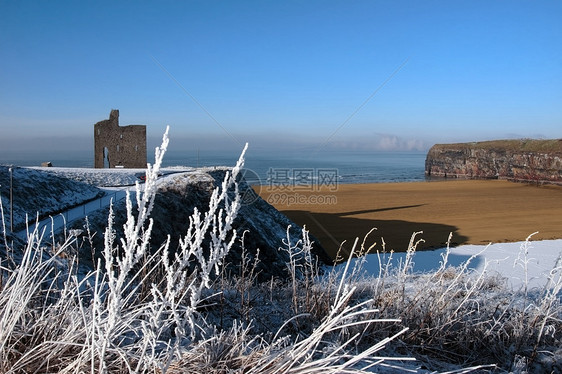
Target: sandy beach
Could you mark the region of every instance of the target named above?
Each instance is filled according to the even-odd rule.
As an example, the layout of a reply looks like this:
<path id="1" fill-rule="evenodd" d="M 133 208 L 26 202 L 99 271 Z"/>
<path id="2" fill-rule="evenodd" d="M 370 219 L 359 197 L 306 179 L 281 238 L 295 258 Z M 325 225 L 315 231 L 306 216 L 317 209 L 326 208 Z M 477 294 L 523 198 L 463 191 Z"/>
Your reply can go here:
<path id="1" fill-rule="evenodd" d="M 382 249 L 383 240 L 387 250 L 405 251 L 413 232 L 424 231 L 416 237 L 426 240 L 417 249 L 426 249 L 444 247 L 451 232 L 453 245 L 498 243 L 522 241 L 531 233 L 538 231 L 533 240 L 562 238 L 562 186 L 539 186 L 496 180 L 448 180 L 426 182 L 398 183 L 351 184 L 311 191 L 304 191 L 297 188 L 280 190 L 267 186 L 256 188 L 260 196 L 301 226 L 305 225 L 333 258 L 342 241 L 346 242 L 343 247 L 348 250 L 357 236 L 361 239 L 372 229 L 376 228 L 365 243 L 369 246 L 376 242 L 375 249 Z"/>

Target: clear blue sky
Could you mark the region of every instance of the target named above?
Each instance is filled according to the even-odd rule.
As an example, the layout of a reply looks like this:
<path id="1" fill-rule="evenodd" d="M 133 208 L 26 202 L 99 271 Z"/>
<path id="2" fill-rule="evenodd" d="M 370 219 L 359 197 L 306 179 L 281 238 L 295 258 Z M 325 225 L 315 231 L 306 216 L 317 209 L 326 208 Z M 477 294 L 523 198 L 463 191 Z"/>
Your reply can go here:
<path id="1" fill-rule="evenodd" d="M 434 143 L 521 137 L 562 138 L 562 1 L 444 1 L 67 1 L 0 1 L 0 150 L 11 151 L 93 147 L 93 124 L 108 117 L 110 109 L 119 108 L 121 124 L 147 124 L 154 139 L 170 124 L 172 141 L 183 147 L 241 147 L 236 143 L 249 141 L 251 146 L 266 149 L 315 146 L 391 150 L 426 149 Z"/>

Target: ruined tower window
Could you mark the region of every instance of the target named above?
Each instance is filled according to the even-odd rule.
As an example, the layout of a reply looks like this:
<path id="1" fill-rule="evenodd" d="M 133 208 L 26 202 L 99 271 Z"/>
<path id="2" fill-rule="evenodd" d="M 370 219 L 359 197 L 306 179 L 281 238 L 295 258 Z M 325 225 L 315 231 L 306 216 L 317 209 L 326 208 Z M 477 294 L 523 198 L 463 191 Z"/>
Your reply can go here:
<path id="1" fill-rule="evenodd" d="M 97 129 L 97 134 L 100 135 L 100 129 Z"/>
<path id="2" fill-rule="evenodd" d="M 120 139 L 123 139 L 123 135 L 121 133 L 120 135 Z"/>
<path id="3" fill-rule="evenodd" d="M 116 147 L 117 152 L 121 151 L 120 150 L 120 146 L 118 144 Z"/>
<path id="4" fill-rule="evenodd" d="M 109 151 L 107 147 L 104 147 L 103 150 L 103 167 L 106 168 L 110 168 L 109 153 Z"/>
<path id="5" fill-rule="evenodd" d="M 138 152 L 138 145 L 135 145 L 135 152 Z"/>

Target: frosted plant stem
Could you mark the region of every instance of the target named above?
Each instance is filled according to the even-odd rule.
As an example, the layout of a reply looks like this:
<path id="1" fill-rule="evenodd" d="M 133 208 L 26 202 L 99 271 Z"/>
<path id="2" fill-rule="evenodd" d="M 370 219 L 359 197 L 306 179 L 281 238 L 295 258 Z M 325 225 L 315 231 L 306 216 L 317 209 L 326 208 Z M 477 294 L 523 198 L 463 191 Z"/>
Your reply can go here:
<path id="1" fill-rule="evenodd" d="M 7 239 L 7 234 L 6 230 L 5 219 L 1 195 L 0 196 L 0 211 L 2 223 L 3 235 L 6 251 L 9 247 Z"/>
<path id="2" fill-rule="evenodd" d="M 528 297 L 528 287 L 529 283 L 528 266 L 529 262 L 532 260 L 529 256 L 529 248 L 531 247 L 530 242 L 531 237 L 538 233 L 538 231 L 529 235 L 526 239 L 520 246 L 520 250 L 517 257 L 514 262 L 514 266 L 518 265 L 522 267 L 524 271 L 525 278 L 523 283 L 525 299 Z"/>

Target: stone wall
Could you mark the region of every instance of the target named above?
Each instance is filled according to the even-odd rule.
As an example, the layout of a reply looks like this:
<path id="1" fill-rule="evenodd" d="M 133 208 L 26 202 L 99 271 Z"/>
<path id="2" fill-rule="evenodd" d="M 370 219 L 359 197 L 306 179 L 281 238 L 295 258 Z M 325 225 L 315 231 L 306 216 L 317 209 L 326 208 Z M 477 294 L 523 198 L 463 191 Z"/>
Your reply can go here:
<path id="1" fill-rule="evenodd" d="M 479 179 L 504 179 L 518 181 L 529 181 L 539 183 L 551 183 L 562 184 L 562 139 L 550 140 L 537 140 L 523 139 L 468 143 L 448 144 L 435 144 L 429 151 L 425 162 L 425 172 L 427 176 L 437 177 Z"/>
<path id="2" fill-rule="evenodd" d="M 128 168 L 146 168 L 147 159 L 146 142 L 146 125 L 140 125 L 119 126 L 119 110 L 111 110 L 109 119 L 98 122 L 94 125 L 94 168 L 101 168 L 107 167 L 112 168 L 119 167 Z"/>

